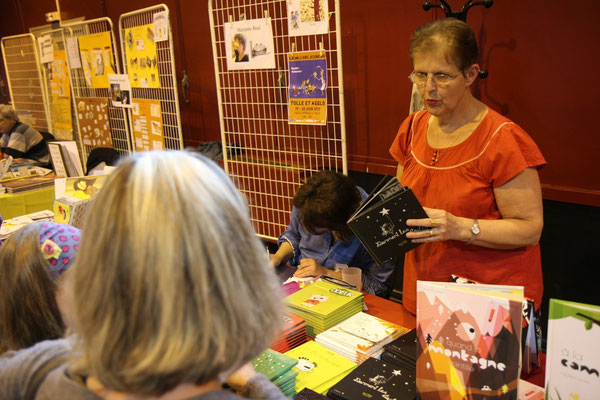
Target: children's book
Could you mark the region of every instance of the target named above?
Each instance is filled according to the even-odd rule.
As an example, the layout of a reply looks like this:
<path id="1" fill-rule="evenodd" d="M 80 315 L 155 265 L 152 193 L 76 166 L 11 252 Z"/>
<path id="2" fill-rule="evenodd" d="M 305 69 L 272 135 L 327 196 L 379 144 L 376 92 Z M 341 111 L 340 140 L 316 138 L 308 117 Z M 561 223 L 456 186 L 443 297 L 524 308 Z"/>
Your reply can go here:
<path id="1" fill-rule="evenodd" d="M 555 299 L 550 299 L 549 306 L 548 335 L 546 353 L 546 377 L 545 381 L 546 397 L 549 400 L 581 399 L 600 399 L 600 306 L 579 303 Z"/>
<path id="2" fill-rule="evenodd" d="M 419 245 L 406 238 L 407 232 L 424 229 L 419 227 L 409 227 L 405 224 L 407 219 L 429 218 L 427 214 L 411 190 L 407 187 L 402 186 L 396 177 L 385 176 L 375 189 L 348 220 L 348 225 L 379 266 L 389 262 L 396 262 L 399 256 Z"/>
<path id="3" fill-rule="evenodd" d="M 417 313 L 416 318 L 417 342 L 416 385 L 421 399 L 453 399 L 476 398 L 517 399 L 521 357 L 521 334 L 523 294 L 524 290 L 522 286 L 483 285 L 417 281 Z"/>
<path id="4" fill-rule="evenodd" d="M 304 389 L 295 395 L 293 396 L 294 400 L 329 400 L 329 398 L 328 397 L 313 391 L 313 390 L 306 388 L 304 388 Z"/>
<path id="5" fill-rule="evenodd" d="M 371 357 L 378 357 L 383 350 L 383 346 L 395 339 L 407 331 L 407 329 L 399 325 L 362 312 L 360 312 L 316 336 L 315 341 L 353 361 L 359 364 Z"/>
<path id="6" fill-rule="evenodd" d="M 356 368 L 357 365 L 336 353 L 313 341 L 309 341 L 285 353 L 285 355 L 298 360 L 298 364 L 293 369 L 299 374 L 296 378 L 296 392 L 299 392 L 305 388 L 308 388 L 320 394 L 326 394 L 330 387 L 334 385 L 349 373 Z"/>
<path id="7" fill-rule="evenodd" d="M 535 368 L 533 366 L 540 367 L 539 355 L 541 346 L 541 343 L 538 343 L 538 332 L 540 332 L 539 336 L 541 337 L 541 328 L 538 324 L 535 317 L 535 300 L 525 297 L 522 310 L 523 317 L 522 328 L 522 363 L 521 365 L 522 373 L 528 374 Z M 458 275 L 452 274 L 450 280 L 454 282 L 463 284 L 467 283 L 472 284 L 480 284 L 480 283 L 469 278 Z"/>
<path id="8" fill-rule="evenodd" d="M 307 341 L 306 330 L 306 324 L 304 319 L 292 313 L 289 313 L 284 316 L 284 331 L 275 337 L 270 347 L 270 348 L 279 352 L 283 353 Z"/>
<path id="9" fill-rule="evenodd" d="M 524 380 L 520 379 L 519 382 L 519 395 L 518 400 L 544 400 L 545 396 L 545 389 L 534 384 Z"/>
<path id="10" fill-rule="evenodd" d="M 373 358 L 369 358 L 328 391 L 328 397 L 337 400 L 412 400 L 416 398 L 417 394 L 415 386 L 415 376 L 414 371 L 402 369 L 394 365 Z"/>
<path id="11" fill-rule="evenodd" d="M 299 362 L 295 359 L 284 355 L 271 349 L 267 349 L 251 361 L 256 371 L 264 375 L 272 382 L 287 396 L 293 396 L 295 393 L 295 381 L 297 374 L 297 372 L 291 369 Z"/>
<path id="12" fill-rule="evenodd" d="M 395 364 L 414 371 L 416 368 L 417 340 L 416 329 L 413 329 L 399 338 L 384 346 L 384 350 L 381 355 L 380 360 Z"/>
<path id="13" fill-rule="evenodd" d="M 84 172 L 76 142 L 66 140 L 68 141 L 63 141 L 47 142 L 51 159 L 57 176 L 70 177 L 83 176 Z"/>
<path id="14" fill-rule="evenodd" d="M 288 296 L 285 301 L 290 311 L 306 320 L 306 331 L 307 335 L 314 338 L 318 334 L 357 313 L 362 311 L 364 303 L 364 297 L 362 292 L 339 286 L 333 283 L 327 281 L 319 280 Z"/>

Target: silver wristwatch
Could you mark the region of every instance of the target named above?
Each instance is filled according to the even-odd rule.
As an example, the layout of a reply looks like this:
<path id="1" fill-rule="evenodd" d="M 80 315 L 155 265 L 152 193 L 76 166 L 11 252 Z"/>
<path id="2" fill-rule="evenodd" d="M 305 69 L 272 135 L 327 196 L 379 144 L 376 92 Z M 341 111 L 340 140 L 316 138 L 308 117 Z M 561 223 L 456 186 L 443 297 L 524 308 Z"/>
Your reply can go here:
<path id="1" fill-rule="evenodd" d="M 471 235 L 470 239 L 465 242 L 465 244 L 469 244 L 478 237 L 481 231 L 477 218 L 473 220 L 473 224 L 470 228 Z"/>

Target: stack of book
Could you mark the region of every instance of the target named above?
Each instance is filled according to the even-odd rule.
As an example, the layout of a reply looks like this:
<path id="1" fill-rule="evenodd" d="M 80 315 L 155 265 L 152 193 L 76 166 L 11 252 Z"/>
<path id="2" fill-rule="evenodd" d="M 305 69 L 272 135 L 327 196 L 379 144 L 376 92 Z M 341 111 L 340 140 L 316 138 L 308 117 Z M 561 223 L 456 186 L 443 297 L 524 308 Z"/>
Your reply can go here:
<path id="1" fill-rule="evenodd" d="M 296 292 L 286 297 L 286 303 L 291 312 L 305 319 L 306 323 L 306 331 L 307 335 L 313 338 L 320 333 L 336 325 L 342 321 L 363 310 L 364 302 L 364 297 L 361 292 L 339 286 L 330 282 L 321 280 L 311 284 Z"/>
<path id="2" fill-rule="evenodd" d="M 296 315 L 290 313 L 285 316 L 284 327 L 284 331 L 274 339 L 273 343 L 270 348 L 281 353 L 284 353 L 292 349 L 307 341 L 306 328 L 306 324 L 304 319 Z"/>
<path id="3" fill-rule="evenodd" d="M 413 329 L 392 342 L 384 346 L 384 349 L 380 358 L 383 361 L 396 365 L 405 369 L 414 371 L 416 367 L 417 347 L 417 338 L 416 329 Z"/>
<path id="4" fill-rule="evenodd" d="M 296 378 L 299 373 L 292 368 L 299 362 L 295 359 L 284 355 L 271 349 L 267 349 L 254 359 L 251 361 L 256 371 L 264 375 L 280 389 L 287 397 L 291 397 L 296 393 L 295 390 Z"/>
<path id="5" fill-rule="evenodd" d="M 336 353 L 313 341 L 309 341 L 285 353 L 285 355 L 298 360 L 298 364 L 293 369 L 298 372 L 295 388 L 297 393 L 306 388 L 310 389 L 320 394 L 326 394 L 330 387 L 334 385 L 355 369 L 357 365 Z"/>
<path id="6" fill-rule="evenodd" d="M 316 342 L 334 351 L 359 365 L 371 357 L 379 358 L 383 350 L 384 345 L 396 339 L 403 334 L 407 332 L 407 329 L 399 325 L 362 312 L 360 312 L 345 320 L 333 327 L 317 335 L 315 339 Z"/>
<path id="7" fill-rule="evenodd" d="M 417 398 L 417 394 L 415 384 L 415 375 L 414 370 L 407 371 L 396 366 L 374 358 L 370 358 L 330 389 L 327 396 L 335 400 L 412 400 Z"/>
<path id="8" fill-rule="evenodd" d="M 45 176 L 33 175 L 23 178 L 19 178 L 12 180 L 2 182 L 2 187 L 4 187 L 6 193 L 11 194 L 19 193 L 32 190 L 39 189 L 47 187 L 54 186 L 54 181 L 56 177 L 53 172 Z"/>

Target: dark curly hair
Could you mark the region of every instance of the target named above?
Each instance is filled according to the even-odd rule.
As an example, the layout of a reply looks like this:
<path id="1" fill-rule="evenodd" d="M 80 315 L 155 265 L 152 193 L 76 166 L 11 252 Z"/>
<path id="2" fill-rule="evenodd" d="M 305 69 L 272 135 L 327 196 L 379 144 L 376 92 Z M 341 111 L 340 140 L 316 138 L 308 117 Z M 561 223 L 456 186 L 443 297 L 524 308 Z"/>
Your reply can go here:
<path id="1" fill-rule="evenodd" d="M 299 189 L 294 198 L 294 206 L 299 209 L 302 223 L 309 233 L 317 235 L 325 233 L 323 229 L 337 232 L 343 240 L 347 240 L 352 236 L 346 222 L 359 205 L 361 200 L 360 192 L 349 177 L 331 170 L 323 170 L 310 177 L 303 186 Z"/>

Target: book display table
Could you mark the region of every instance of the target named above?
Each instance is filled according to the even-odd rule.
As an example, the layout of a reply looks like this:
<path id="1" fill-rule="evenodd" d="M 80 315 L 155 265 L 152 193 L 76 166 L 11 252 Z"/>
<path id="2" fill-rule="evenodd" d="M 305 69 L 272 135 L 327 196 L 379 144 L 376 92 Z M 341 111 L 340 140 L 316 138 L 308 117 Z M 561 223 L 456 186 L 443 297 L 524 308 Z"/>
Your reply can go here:
<path id="1" fill-rule="evenodd" d="M 53 209 L 53 203 L 55 195 L 54 190 L 54 186 L 13 194 L 6 194 L 0 195 L 0 214 L 4 220 L 46 209 L 51 210 Z"/>

